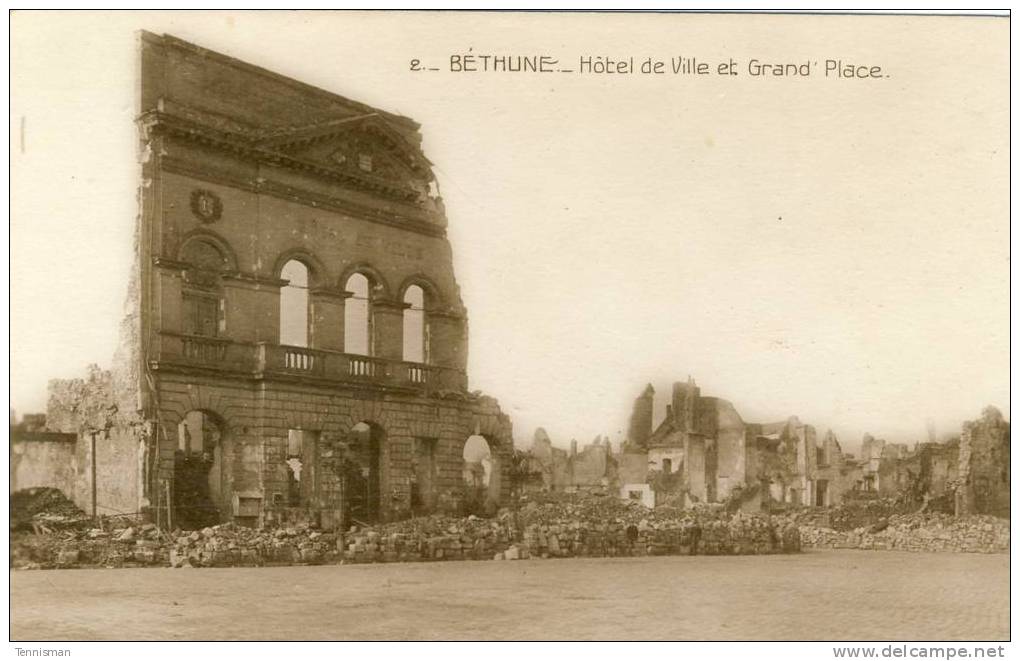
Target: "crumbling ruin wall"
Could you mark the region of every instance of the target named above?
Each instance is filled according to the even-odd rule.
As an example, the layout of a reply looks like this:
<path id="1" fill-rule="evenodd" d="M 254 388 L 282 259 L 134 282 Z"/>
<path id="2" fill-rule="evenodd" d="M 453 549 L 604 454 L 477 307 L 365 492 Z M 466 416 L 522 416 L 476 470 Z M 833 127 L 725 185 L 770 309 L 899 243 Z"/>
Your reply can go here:
<path id="1" fill-rule="evenodd" d="M 1008 517 L 1010 510 L 1010 450 L 1009 423 L 1004 420 L 1000 411 L 993 406 L 985 408 L 980 419 L 964 423 L 960 439 L 958 476 L 960 483 L 957 493 L 957 514 L 968 514 L 977 513 Z"/>
<path id="2" fill-rule="evenodd" d="M 913 476 L 919 472 L 920 468 L 919 462 L 914 466 L 910 466 L 911 461 L 904 462 L 910 452 L 905 444 L 893 443 L 884 443 L 882 447 L 878 467 L 878 492 L 883 497 L 895 497 L 908 486 Z"/>
<path id="3" fill-rule="evenodd" d="M 529 453 L 530 470 L 541 474 L 542 488 L 552 491 L 559 491 L 564 489 L 570 482 L 567 451 L 553 447 L 552 442 L 544 428 L 537 428 L 533 437 L 533 441 Z"/>
<path id="4" fill-rule="evenodd" d="M 700 399 L 699 406 L 703 407 L 702 430 L 716 440 L 715 469 L 714 474 L 716 501 L 726 500 L 734 488 L 743 486 L 746 470 L 745 441 L 745 424 L 731 402 L 722 399 L 705 397 Z"/>
<path id="5" fill-rule="evenodd" d="M 627 438 L 625 444 L 628 450 L 633 451 L 647 448 L 648 440 L 652 433 L 653 427 L 654 388 L 649 383 L 640 396 L 635 400 L 629 422 Z"/>
<path id="6" fill-rule="evenodd" d="M 144 439 L 139 430 L 133 427 L 113 427 L 108 430 L 78 433 L 75 462 L 77 467 L 73 499 L 76 505 L 88 514 L 111 516 L 135 516 L 142 513 L 143 507 L 140 467 L 144 450 Z M 95 467 L 96 512 L 92 508 L 92 433 L 96 434 L 94 459 Z"/>
<path id="7" fill-rule="evenodd" d="M 581 488 L 603 487 L 608 486 L 611 476 L 610 464 L 611 460 L 608 442 L 603 443 L 601 437 L 571 456 L 569 460 L 570 466 L 571 486 Z"/>
<path id="8" fill-rule="evenodd" d="M 10 493 L 23 489 L 35 487 L 50 487 L 58 489 L 66 495 L 74 493 L 76 462 L 75 453 L 76 435 L 47 432 L 24 432 L 12 430 L 10 438 L 10 478 L 9 489 Z"/>
<path id="9" fill-rule="evenodd" d="M 148 436 L 148 428 L 133 408 L 124 409 L 118 400 L 122 393 L 132 391 L 122 387 L 124 382 L 115 380 L 113 373 L 91 365 L 83 379 L 55 379 L 50 382 L 47 412 L 47 426 L 54 431 L 77 434 L 74 464 L 76 469 L 73 492 L 67 494 L 83 511 L 93 514 L 93 490 L 95 490 L 95 514 L 138 514 L 145 505 L 141 476 Z"/>

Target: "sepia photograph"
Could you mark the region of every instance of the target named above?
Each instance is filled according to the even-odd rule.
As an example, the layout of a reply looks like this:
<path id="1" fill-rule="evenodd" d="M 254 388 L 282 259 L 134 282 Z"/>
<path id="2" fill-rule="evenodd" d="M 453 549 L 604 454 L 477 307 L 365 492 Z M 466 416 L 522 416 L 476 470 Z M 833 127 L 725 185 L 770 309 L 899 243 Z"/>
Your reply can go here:
<path id="1" fill-rule="evenodd" d="M 78 643 L 106 641 L 619 641 L 831 643 L 767 658 L 1005 658 L 1010 636 L 1010 12 L 950 13 L 495 11 L 17 11 L 10 11 L 10 226 L 9 655 L 94 655 Z"/>

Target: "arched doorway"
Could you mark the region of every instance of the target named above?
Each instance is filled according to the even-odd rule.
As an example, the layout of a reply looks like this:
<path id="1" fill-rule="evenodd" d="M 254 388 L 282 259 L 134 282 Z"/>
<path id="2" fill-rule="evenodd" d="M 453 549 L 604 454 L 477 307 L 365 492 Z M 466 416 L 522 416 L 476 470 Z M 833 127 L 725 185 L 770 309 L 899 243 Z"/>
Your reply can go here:
<path id="1" fill-rule="evenodd" d="M 350 445 L 358 470 L 349 471 L 345 478 L 345 504 L 349 520 L 364 523 L 375 523 L 384 515 L 383 490 L 384 453 L 386 434 L 382 427 L 374 423 L 363 421 L 354 424 L 349 435 Z"/>
<path id="2" fill-rule="evenodd" d="M 178 442 L 174 458 L 174 478 L 173 482 L 174 526 L 183 529 L 197 529 L 220 523 L 225 513 L 229 511 L 228 454 L 225 450 L 227 442 L 225 425 L 219 417 L 204 410 L 191 410 L 184 415 L 178 426 Z"/>
<path id="3" fill-rule="evenodd" d="M 474 434 L 466 440 L 463 451 L 464 508 L 469 513 L 480 513 L 493 514 L 499 502 L 500 484 L 500 468 L 498 458 L 492 451 L 489 441 L 482 435 Z"/>

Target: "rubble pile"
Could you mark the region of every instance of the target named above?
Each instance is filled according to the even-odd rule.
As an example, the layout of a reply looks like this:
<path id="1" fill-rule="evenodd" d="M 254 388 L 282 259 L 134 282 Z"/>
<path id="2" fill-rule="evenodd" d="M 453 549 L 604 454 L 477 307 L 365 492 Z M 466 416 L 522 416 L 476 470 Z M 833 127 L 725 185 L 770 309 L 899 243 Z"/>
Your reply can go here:
<path id="1" fill-rule="evenodd" d="M 801 525 L 800 530 L 804 547 L 873 550 L 893 550 L 917 552 L 946 552 L 1001 553 L 1009 551 L 1009 520 L 985 515 L 956 517 L 942 513 L 916 513 L 904 515 L 895 515 L 874 525 L 843 531 Z"/>
<path id="2" fill-rule="evenodd" d="M 11 568 L 57 568 L 79 566 L 114 567 L 161 566 L 184 567 L 208 567 L 316 564 L 339 561 L 337 535 L 305 527 L 258 530 L 229 523 L 205 528 L 199 531 L 163 533 L 152 523 L 121 528 L 108 531 L 100 528 L 84 529 L 44 535 L 12 535 Z"/>
<path id="3" fill-rule="evenodd" d="M 198 531 L 174 533 L 169 549 L 169 564 L 174 567 L 219 567 L 333 563 L 339 559 L 338 547 L 336 534 L 305 527 L 294 527 L 259 530 L 229 523 L 204 528 Z"/>
<path id="4" fill-rule="evenodd" d="M 542 557 L 599 557 L 665 555 L 738 555 L 795 552 L 799 549 L 799 535 L 795 526 L 788 526 L 789 530 L 780 531 L 766 517 L 738 515 L 727 521 L 714 519 L 701 521 L 695 516 L 674 520 L 643 520 L 638 523 L 577 521 L 541 525 L 533 523 L 523 531 L 523 544 L 527 554 Z"/>
<path id="5" fill-rule="evenodd" d="M 83 528 L 48 534 L 12 536 L 11 568 L 43 568 L 85 566 L 121 567 L 126 566 L 218 567 L 299 564 L 442 561 L 447 560 L 509 560 L 536 557 L 596 557 L 695 554 L 755 554 L 795 552 L 801 547 L 796 526 L 779 527 L 766 516 L 728 513 L 720 506 L 700 506 L 690 509 L 662 508 L 652 510 L 608 496 L 587 495 L 541 503 L 532 501 L 516 513 L 503 509 L 496 518 L 430 516 L 335 533 L 304 526 L 259 530 L 227 523 L 194 531 L 160 532 L 152 523 L 115 529 Z"/>
<path id="6" fill-rule="evenodd" d="M 35 487 L 16 491 L 10 495 L 10 530 L 32 530 L 39 533 L 87 525 L 90 518 L 58 489 L 49 487 Z"/>
<path id="7" fill-rule="evenodd" d="M 477 560 L 490 560 L 509 550 L 513 546 L 516 537 L 511 515 L 504 510 L 496 519 L 483 519 L 473 515 L 466 518 L 454 518 L 438 515 L 417 518 L 361 530 L 354 530 L 345 535 L 344 560 L 355 563 L 374 562 L 395 562 L 472 559 Z"/>
<path id="8" fill-rule="evenodd" d="M 582 494 L 553 494 L 530 498 L 517 513 L 503 509 L 495 519 L 483 519 L 472 516 L 465 519 L 431 516 L 355 531 L 346 535 L 345 560 L 353 562 L 376 562 L 469 559 L 513 560 L 534 557 L 598 557 L 697 554 L 755 554 L 795 552 L 801 547 L 796 526 L 781 531 L 765 516 L 727 513 L 721 505 L 704 505 L 689 509 L 667 508 L 647 509 L 639 504 L 604 495 Z"/>
<path id="9" fill-rule="evenodd" d="M 875 525 L 892 516 L 904 514 L 917 509 L 917 505 L 909 505 L 900 500 L 893 498 L 878 498 L 867 500 L 852 500 L 846 501 L 829 509 L 829 527 L 837 531 L 848 531 Z"/>
<path id="10" fill-rule="evenodd" d="M 880 550 L 978 552 L 1007 552 L 1009 548 L 1009 521 L 989 516 L 955 517 L 940 513 L 897 514 L 851 530 L 838 530 L 815 523 L 815 519 L 797 512 L 771 517 L 759 514 L 729 513 L 719 505 L 700 505 L 686 509 L 663 507 L 652 509 L 608 496 L 586 495 L 529 502 L 517 512 L 502 510 L 496 518 L 430 516 L 336 533 L 305 526 L 258 530 L 228 523 L 191 531 L 160 532 L 153 524 L 87 526 L 80 512 L 68 510 L 55 495 L 39 493 L 18 498 L 19 521 L 30 521 L 38 515 L 58 516 L 57 506 L 71 525 L 30 534 L 15 530 L 11 537 L 11 568 L 27 568 L 157 566 L 208 567 L 463 560 L 670 555 L 744 555 L 800 552 L 801 547 Z"/>
<path id="11" fill-rule="evenodd" d="M 152 523 L 136 527 L 130 527 L 109 531 L 99 528 L 78 528 L 49 534 L 19 535 L 11 534 L 11 568 L 57 568 L 81 566 L 114 567 L 155 565 L 167 566 L 167 555 L 165 536 Z"/>

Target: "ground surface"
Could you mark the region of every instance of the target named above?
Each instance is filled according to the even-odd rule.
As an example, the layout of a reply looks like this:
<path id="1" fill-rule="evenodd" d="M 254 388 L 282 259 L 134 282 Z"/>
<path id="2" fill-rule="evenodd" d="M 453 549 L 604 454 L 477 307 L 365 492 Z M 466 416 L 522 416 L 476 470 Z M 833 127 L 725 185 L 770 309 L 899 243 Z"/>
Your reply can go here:
<path id="1" fill-rule="evenodd" d="M 921 640 L 1006 639 L 1009 635 L 1009 564 L 1008 555 L 931 554 L 855 551 L 814 551 L 795 556 L 678 557 L 465 562 L 221 569 L 123 569 L 24 571 L 11 572 L 11 640 L 294 639 L 426 639 Z"/>

